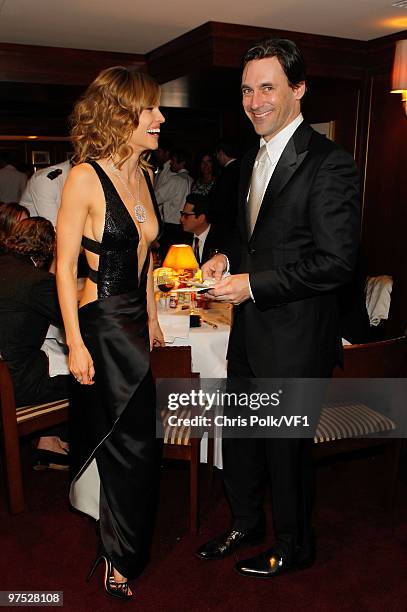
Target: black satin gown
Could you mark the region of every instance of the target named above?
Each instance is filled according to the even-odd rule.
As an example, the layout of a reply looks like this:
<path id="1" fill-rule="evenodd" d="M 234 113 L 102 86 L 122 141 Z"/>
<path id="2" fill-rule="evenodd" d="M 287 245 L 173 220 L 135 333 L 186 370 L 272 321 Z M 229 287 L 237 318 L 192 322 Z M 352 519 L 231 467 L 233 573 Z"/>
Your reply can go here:
<path id="1" fill-rule="evenodd" d="M 101 243 L 84 238 L 83 246 L 99 255 L 98 272 L 90 270 L 89 276 L 97 285 L 98 299 L 79 308 L 79 320 L 82 337 L 93 359 L 95 370 L 95 384 L 91 386 L 76 385 L 77 389 L 73 412 L 73 433 L 76 468 L 71 488 L 71 501 L 75 507 L 100 519 L 100 531 L 102 543 L 115 568 L 126 577 L 132 578 L 139 574 L 148 560 L 156 502 L 160 448 L 155 433 L 155 390 L 150 369 L 148 323 L 146 305 L 146 291 L 149 256 L 148 252 L 139 278 L 138 246 L 139 234 L 134 222 L 109 177 L 96 162 L 90 162 L 101 182 L 106 202 L 105 226 Z M 160 217 L 149 176 L 145 171 L 145 176 L 160 229 Z M 95 496 L 97 487 L 99 495 L 98 512 L 87 509 L 87 497 Z M 74 492 L 82 478 L 85 485 Z"/>

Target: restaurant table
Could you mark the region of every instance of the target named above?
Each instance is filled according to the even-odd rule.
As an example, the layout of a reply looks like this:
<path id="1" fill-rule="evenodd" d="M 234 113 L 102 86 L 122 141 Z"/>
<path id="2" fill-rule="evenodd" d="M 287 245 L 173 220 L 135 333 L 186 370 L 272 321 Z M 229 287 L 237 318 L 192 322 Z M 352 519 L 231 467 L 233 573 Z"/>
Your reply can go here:
<path id="1" fill-rule="evenodd" d="M 201 379 L 225 379 L 227 372 L 227 364 L 226 355 L 230 330 L 230 312 L 223 307 L 206 310 L 194 309 L 194 313 L 200 314 L 202 318 L 218 326 L 215 328 L 204 321 L 200 327 L 189 328 L 189 311 L 183 311 L 179 308 L 173 310 L 157 307 L 159 321 L 167 346 L 191 346 L 192 370 L 199 373 Z M 215 437 L 214 446 L 214 465 L 222 469 L 222 457 L 220 432 L 221 428 L 214 428 L 220 430 L 214 432 Z M 207 435 L 205 434 L 201 444 L 201 462 L 207 462 Z"/>

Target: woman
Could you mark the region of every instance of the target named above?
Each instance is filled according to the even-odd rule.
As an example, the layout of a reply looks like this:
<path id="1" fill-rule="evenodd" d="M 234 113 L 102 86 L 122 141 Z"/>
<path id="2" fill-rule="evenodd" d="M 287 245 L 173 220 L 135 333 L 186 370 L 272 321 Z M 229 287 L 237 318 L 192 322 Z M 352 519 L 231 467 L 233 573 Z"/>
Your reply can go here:
<path id="1" fill-rule="evenodd" d="M 104 587 L 108 594 L 125 600 L 133 596 L 127 581 L 141 572 L 148 558 L 158 478 L 158 446 L 155 435 L 155 396 L 149 361 L 149 352 L 153 346 L 165 343 L 158 323 L 153 288 L 151 245 L 160 232 L 159 214 L 152 185 L 152 173 L 147 164 L 146 151 L 157 149 L 160 126 L 164 119 L 159 109 L 159 86 L 146 75 L 123 67 L 112 67 L 101 72 L 75 107 L 72 118 L 76 162 L 65 184 L 57 225 L 57 284 L 69 352 L 70 369 L 78 384 L 80 429 L 86 429 L 85 448 L 71 487 L 71 501 L 75 507 L 100 520 L 101 548 L 91 572 L 103 558 L 105 565 Z M 78 312 L 76 300 L 76 266 L 81 243 L 85 249 L 89 270 Z"/>
<path id="2" fill-rule="evenodd" d="M 5 251 L 0 257 L 0 349 L 2 357 L 6 360 L 12 378 L 17 406 L 50 402 L 68 397 L 69 387 L 69 375 L 61 375 L 50 377 L 48 358 L 42 347 L 50 324 L 61 325 L 61 320 L 55 282 L 55 276 L 47 271 L 53 257 L 55 242 L 55 233 L 52 224 L 44 218 L 36 217 L 30 219 L 26 218 L 15 225 L 11 235 L 3 242 Z M 56 469 L 68 469 L 67 438 L 65 427 L 59 427 L 47 432 L 47 435 L 40 438 L 35 455 L 35 469 L 44 469 L 48 467 Z"/>
<path id="3" fill-rule="evenodd" d="M 213 155 L 209 153 L 202 153 L 197 159 L 198 176 L 197 180 L 193 183 L 191 193 L 198 193 L 205 196 L 209 194 L 213 187 L 216 181 L 215 168 L 215 161 Z"/>
<path id="4" fill-rule="evenodd" d="M 14 228 L 18 222 L 29 217 L 29 212 L 26 207 L 16 203 L 4 204 L 6 203 L 0 203 L 0 254 L 4 249 L 4 242 L 11 234 Z"/>

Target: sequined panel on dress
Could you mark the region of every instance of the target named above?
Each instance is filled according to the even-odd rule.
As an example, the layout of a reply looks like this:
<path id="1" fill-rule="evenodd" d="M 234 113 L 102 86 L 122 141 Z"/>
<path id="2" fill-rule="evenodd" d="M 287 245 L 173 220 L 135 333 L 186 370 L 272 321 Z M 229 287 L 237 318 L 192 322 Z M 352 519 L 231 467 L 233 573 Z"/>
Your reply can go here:
<path id="1" fill-rule="evenodd" d="M 148 266 L 146 265 L 149 254 L 148 250 L 139 281 L 138 274 L 138 254 L 139 236 L 137 228 L 130 214 L 109 177 L 95 161 L 89 161 L 90 165 L 94 168 L 101 182 L 105 197 L 106 205 L 105 225 L 101 245 L 101 251 L 99 259 L 98 276 L 98 298 L 104 298 L 139 289 L 145 290 L 146 279 Z"/>

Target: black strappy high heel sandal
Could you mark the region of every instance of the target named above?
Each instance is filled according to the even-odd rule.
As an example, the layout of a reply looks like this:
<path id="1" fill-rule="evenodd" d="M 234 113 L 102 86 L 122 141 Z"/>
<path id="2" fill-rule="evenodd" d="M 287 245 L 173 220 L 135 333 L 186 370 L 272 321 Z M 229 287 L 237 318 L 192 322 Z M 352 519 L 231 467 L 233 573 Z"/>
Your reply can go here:
<path id="1" fill-rule="evenodd" d="M 95 560 L 87 577 L 88 582 L 94 574 L 97 567 L 102 560 L 105 562 L 105 566 L 104 587 L 107 594 L 113 597 L 123 600 L 128 600 L 132 598 L 133 594 L 129 587 L 128 581 L 122 582 L 116 582 L 114 575 L 114 569 L 111 561 L 103 550 L 98 552 Z"/>

